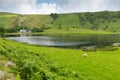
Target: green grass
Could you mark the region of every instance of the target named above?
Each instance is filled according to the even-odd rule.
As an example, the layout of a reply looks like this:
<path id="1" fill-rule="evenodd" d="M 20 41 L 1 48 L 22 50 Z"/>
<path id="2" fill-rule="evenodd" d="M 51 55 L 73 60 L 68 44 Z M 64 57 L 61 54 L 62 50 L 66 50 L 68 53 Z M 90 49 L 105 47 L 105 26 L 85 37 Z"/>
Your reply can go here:
<path id="1" fill-rule="evenodd" d="M 61 65 L 63 65 L 68 68 L 76 72 L 80 75 L 83 80 L 116 80 L 120 78 L 119 76 L 120 71 L 119 70 L 120 66 L 118 65 L 120 65 L 119 60 L 120 62 L 119 56 L 120 58 L 120 53 L 119 55 L 120 50 L 111 52 L 107 51 L 106 52 L 104 51 L 90 52 L 86 52 L 75 50 L 56 50 L 56 53 L 52 53 L 52 52 L 48 54 L 48 58 L 54 61 L 55 61 Z M 83 54 L 86 53 L 88 54 L 88 57 L 87 58 L 83 58 L 82 55 Z"/>
<path id="2" fill-rule="evenodd" d="M 99 50 L 95 52 L 87 52 L 79 50 L 69 49 L 54 48 L 46 47 L 31 45 L 26 44 L 13 41 L 6 40 L 4 39 L 0 39 L 0 55 L 5 57 L 11 60 L 15 63 L 16 63 L 17 68 L 15 69 L 15 73 L 19 74 L 20 72 L 20 76 L 23 78 L 26 78 L 26 80 L 36 80 L 40 79 L 43 80 L 43 78 L 50 79 L 48 80 L 53 80 L 54 77 L 55 79 L 56 80 L 64 80 L 62 79 L 69 80 L 119 80 L 120 78 L 120 69 L 119 71 L 120 65 L 120 48 L 117 49 L 119 50 L 111 51 L 99 51 Z M 88 57 L 82 57 L 82 54 L 88 54 Z M 29 71 L 32 71 L 31 74 L 26 73 Z M 33 75 L 28 77 L 25 76 L 28 75 Z M 45 74 L 43 77 L 43 73 Z M 27 74 L 25 75 L 21 75 L 23 74 Z M 37 71 L 34 70 L 37 69 Z M 22 67 L 23 69 L 20 68 Z M 38 73 L 39 72 L 40 72 L 42 73 Z M 40 76 L 42 77 L 37 77 Z M 35 69 L 32 69 L 33 68 Z M 42 69 L 42 72 L 41 71 Z M 22 74 L 21 73 L 22 71 Z"/>
<path id="3" fill-rule="evenodd" d="M 53 33 L 57 33 L 55 34 L 60 33 L 66 33 L 70 34 L 74 33 L 83 34 L 115 34 L 113 33 L 108 31 L 100 30 L 93 30 L 81 28 L 69 28 L 69 30 L 65 29 L 49 29 L 42 33 L 44 34 L 47 33 L 45 34 L 50 33 L 48 34 Z M 118 33 L 117 31 L 116 33 Z"/>

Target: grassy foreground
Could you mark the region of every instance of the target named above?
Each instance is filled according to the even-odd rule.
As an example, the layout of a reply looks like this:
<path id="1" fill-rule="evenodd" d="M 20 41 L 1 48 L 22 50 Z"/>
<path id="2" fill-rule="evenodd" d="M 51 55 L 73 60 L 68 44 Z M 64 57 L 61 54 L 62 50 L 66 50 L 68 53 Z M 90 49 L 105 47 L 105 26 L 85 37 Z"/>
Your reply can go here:
<path id="1" fill-rule="evenodd" d="M 120 78 L 120 49 L 119 49 L 115 51 L 103 51 L 89 52 L 85 52 L 80 50 L 64 49 L 55 48 L 43 47 L 21 43 L 4 39 L 0 39 L 0 56 L 2 56 L 6 58 L 8 60 L 12 61 L 17 65 L 15 66 L 14 66 L 11 72 L 14 73 L 16 80 L 57 80 L 119 80 Z M 88 57 L 82 57 L 82 53 L 83 55 L 84 53 L 88 54 Z"/>

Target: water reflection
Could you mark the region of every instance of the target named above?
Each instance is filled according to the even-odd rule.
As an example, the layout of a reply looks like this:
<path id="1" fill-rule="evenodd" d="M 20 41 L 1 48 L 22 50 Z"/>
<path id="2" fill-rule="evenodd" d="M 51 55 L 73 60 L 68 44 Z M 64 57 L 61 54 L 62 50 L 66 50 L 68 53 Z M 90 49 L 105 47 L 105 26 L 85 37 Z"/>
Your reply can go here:
<path id="1" fill-rule="evenodd" d="M 114 34 L 110 35 L 83 35 L 75 34 L 73 35 L 50 35 L 34 36 L 23 36 L 23 35 L 19 37 L 11 37 L 7 38 L 10 39 L 22 42 L 26 42 L 30 44 L 44 45 L 47 46 L 80 46 L 89 45 L 102 46 L 111 45 L 113 43 L 120 43 L 120 35 L 112 35 Z"/>

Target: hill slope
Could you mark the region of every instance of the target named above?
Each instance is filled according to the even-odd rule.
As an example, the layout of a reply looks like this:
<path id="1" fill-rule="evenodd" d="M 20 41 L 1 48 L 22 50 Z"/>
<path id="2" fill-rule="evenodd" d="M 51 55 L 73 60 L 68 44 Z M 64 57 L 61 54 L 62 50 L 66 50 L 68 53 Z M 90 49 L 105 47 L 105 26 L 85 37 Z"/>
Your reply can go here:
<path id="1" fill-rule="evenodd" d="M 1 12 L 0 15 L 0 25 L 5 27 L 6 28 L 18 27 L 23 28 L 23 27 L 31 29 L 34 27 L 38 28 L 42 27 L 49 28 L 63 29 L 67 27 L 68 28 L 72 27 L 73 28 L 83 28 L 95 30 L 104 30 L 108 31 L 119 32 L 120 30 L 120 11 L 116 12 L 102 11 L 104 12 L 98 12 L 92 13 L 88 12 L 84 13 L 76 13 L 64 14 L 60 14 L 44 15 L 38 15 L 40 14 L 34 15 L 22 15 L 9 13 L 5 13 Z"/>

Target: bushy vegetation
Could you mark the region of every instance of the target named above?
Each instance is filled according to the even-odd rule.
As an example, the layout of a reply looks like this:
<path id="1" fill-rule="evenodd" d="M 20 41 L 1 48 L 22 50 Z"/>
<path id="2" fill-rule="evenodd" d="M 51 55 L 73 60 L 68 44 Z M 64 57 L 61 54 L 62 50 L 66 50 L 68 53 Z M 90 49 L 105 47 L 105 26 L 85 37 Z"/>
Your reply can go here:
<path id="1" fill-rule="evenodd" d="M 114 51 L 119 49 L 116 47 L 108 46 L 106 47 L 100 48 L 100 50 L 105 51 Z"/>
<path id="2" fill-rule="evenodd" d="M 51 13 L 50 16 L 54 19 L 52 20 L 56 20 L 58 18 L 58 14 L 56 13 Z"/>
<path id="3" fill-rule="evenodd" d="M 20 78 L 23 80 L 58 80 L 71 79 L 75 79 L 79 77 L 78 74 L 75 74 L 71 72 L 73 71 L 68 69 L 64 67 L 63 67 L 60 65 L 58 65 L 48 59 L 44 56 L 45 54 L 41 52 L 37 51 L 31 50 L 33 46 L 30 46 L 30 47 L 23 44 L 19 44 L 15 42 L 15 44 L 14 44 L 10 41 L 2 39 L 0 39 L 0 55 L 3 55 L 4 56 L 15 63 L 16 65 L 16 66 L 13 70 L 13 72 L 17 75 L 15 76 L 20 75 Z M 29 48 L 31 47 L 31 49 Z"/>
<path id="4" fill-rule="evenodd" d="M 0 36 L 4 36 L 6 31 L 5 32 L 5 28 L 4 27 L 0 27 Z"/>

